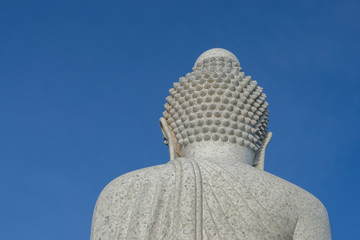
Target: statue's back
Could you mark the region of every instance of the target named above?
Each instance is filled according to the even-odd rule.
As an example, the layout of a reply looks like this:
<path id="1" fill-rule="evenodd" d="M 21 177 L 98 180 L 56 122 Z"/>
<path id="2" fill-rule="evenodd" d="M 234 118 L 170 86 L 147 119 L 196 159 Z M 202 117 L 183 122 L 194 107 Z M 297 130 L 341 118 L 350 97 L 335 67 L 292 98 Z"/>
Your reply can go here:
<path id="1" fill-rule="evenodd" d="M 322 223 L 327 220 L 326 210 L 318 200 L 310 194 L 294 185 L 275 176 L 240 163 L 230 166 L 212 161 L 203 160 L 197 161 L 184 158 L 179 158 L 167 164 L 143 169 L 126 174 L 116 179 L 107 186 L 101 194 L 97 203 L 93 221 L 92 238 L 105 240 L 109 239 L 254 239 L 258 240 L 267 239 L 292 239 L 299 228 L 299 219 L 307 220 L 306 233 L 312 232 L 313 238 L 298 238 L 302 239 L 328 239 L 327 225 Z"/>

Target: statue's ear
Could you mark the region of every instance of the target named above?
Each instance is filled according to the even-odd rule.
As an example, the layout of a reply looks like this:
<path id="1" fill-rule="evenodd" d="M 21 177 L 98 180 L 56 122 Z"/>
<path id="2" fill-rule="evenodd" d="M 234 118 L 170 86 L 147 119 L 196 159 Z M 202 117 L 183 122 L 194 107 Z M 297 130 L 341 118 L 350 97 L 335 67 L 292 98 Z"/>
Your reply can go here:
<path id="1" fill-rule="evenodd" d="M 271 139 L 272 135 L 272 133 L 270 132 L 268 132 L 265 138 L 263 143 L 260 147 L 255 153 L 254 161 L 252 165 L 260 170 L 264 170 L 264 165 L 265 151 L 267 146 Z"/>
<path id="2" fill-rule="evenodd" d="M 168 123 L 164 117 L 160 118 L 160 127 L 163 134 L 164 143 L 167 145 L 168 145 L 169 149 L 170 159 L 171 161 L 181 156 L 181 152 L 174 133 L 173 132 L 171 127 Z"/>

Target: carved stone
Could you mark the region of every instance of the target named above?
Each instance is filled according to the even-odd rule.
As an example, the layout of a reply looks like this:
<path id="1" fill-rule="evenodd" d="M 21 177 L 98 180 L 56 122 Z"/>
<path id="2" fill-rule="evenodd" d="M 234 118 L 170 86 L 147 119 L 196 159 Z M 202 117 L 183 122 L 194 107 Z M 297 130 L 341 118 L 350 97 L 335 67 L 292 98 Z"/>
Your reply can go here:
<path id="1" fill-rule="evenodd" d="M 330 228 L 326 210 L 319 200 L 304 190 L 284 180 L 264 171 L 264 163 L 265 149 L 271 138 L 271 133 L 267 131 L 268 115 L 266 96 L 256 82 L 242 72 L 238 59 L 227 50 L 216 48 L 205 52 L 197 59 L 192 72 L 181 78 L 170 91 L 170 96 L 166 98 L 164 117 L 160 119 L 160 124 L 170 155 L 170 163 L 147 168 L 128 173 L 117 178 L 107 185 L 99 197 L 94 211 L 91 234 L 91 240 L 130 239 L 251 239 L 256 240 L 269 239 L 320 240 L 331 239 Z"/>

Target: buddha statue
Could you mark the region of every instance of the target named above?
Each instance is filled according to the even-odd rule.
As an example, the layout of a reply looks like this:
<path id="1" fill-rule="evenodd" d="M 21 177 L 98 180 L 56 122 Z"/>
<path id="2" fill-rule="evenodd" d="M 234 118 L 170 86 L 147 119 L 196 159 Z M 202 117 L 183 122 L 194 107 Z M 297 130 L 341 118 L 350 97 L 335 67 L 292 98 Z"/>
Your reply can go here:
<path id="1" fill-rule="evenodd" d="M 170 153 L 170 159 L 168 163 L 131 172 L 117 178 L 107 185 L 98 198 L 93 215 L 91 234 L 91 240 L 147 239 L 186 240 L 240 239 L 253 240 L 330 240 L 331 236 L 327 211 L 319 200 L 309 193 L 293 184 L 264 171 L 265 150 L 271 138 L 271 132 L 267 132 L 268 114 L 266 96 L 256 82 L 242 72 L 238 59 L 230 52 L 224 49 L 216 48 L 204 52 L 196 61 L 192 72 L 181 78 L 169 92 L 170 96 L 166 98 L 165 111 L 160 121 L 160 126 Z"/>

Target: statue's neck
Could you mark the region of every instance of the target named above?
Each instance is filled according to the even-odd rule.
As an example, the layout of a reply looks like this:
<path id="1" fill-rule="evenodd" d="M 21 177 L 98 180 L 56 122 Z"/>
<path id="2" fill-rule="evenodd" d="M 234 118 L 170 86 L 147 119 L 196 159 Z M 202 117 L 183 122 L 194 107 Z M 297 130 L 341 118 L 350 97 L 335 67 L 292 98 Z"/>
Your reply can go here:
<path id="1" fill-rule="evenodd" d="M 254 152 L 245 147 L 235 144 L 227 142 L 225 143 L 217 141 L 200 141 L 202 142 L 197 142 L 190 144 L 185 148 L 181 150 L 183 157 L 189 158 L 197 160 L 206 160 L 206 159 L 218 162 L 231 164 L 234 163 L 239 162 L 247 164 L 252 165 L 254 158 Z"/>

